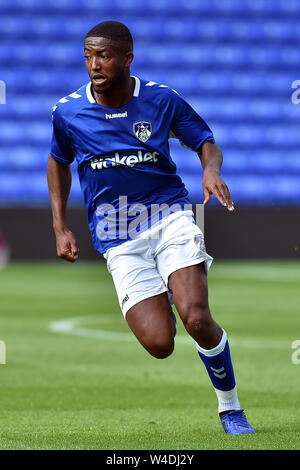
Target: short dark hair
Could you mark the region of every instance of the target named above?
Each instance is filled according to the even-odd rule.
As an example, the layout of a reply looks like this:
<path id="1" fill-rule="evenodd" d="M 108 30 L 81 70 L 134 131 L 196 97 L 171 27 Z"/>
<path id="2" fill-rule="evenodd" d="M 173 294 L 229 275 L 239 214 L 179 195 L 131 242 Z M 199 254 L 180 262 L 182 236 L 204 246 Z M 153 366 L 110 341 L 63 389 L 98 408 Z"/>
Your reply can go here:
<path id="1" fill-rule="evenodd" d="M 89 37 L 102 37 L 107 38 L 116 43 L 128 51 L 133 51 L 133 39 L 131 33 L 127 27 L 127 26 L 120 22 L 116 21 L 105 21 L 100 23 L 94 27 L 86 34 L 85 39 Z"/>

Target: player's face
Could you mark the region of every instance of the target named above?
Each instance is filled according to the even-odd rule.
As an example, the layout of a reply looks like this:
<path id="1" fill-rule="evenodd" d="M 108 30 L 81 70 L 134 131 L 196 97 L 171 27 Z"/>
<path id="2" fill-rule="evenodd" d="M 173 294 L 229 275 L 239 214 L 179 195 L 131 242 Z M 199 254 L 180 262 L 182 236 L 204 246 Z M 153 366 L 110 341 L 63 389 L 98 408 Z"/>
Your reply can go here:
<path id="1" fill-rule="evenodd" d="M 106 38 L 90 37 L 85 40 L 84 49 L 87 70 L 91 79 L 94 90 L 98 93 L 104 93 L 124 82 L 124 77 L 128 76 L 129 68 L 133 58 L 133 52 L 125 52 L 119 47 Z"/>

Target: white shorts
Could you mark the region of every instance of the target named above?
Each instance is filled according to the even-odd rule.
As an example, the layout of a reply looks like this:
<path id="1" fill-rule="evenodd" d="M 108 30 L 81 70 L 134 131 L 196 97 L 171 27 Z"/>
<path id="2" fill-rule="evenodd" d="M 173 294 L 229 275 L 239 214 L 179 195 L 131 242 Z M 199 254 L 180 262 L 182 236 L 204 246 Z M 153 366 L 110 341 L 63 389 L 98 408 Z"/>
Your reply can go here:
<path id="1" fill-rule="evenodd" d="M 172 297 L 168 291 L 168 279 L 171 273 L 179 269 L 204 262 L 207 274 L 213 259 L 206 252 L 203 233 L 195 223 L 192 211 L 178 211 L 162 219 L 159 224 L 143 232 L 138 238 L 127 241 L 120 245 L 109 249 L 104 255 L 109 273 L 112 275 L 121 309 L 125 318 L 128 310 L 139 302 L 147 298 L 166 292 L 168 293 L 170 304 L 172 304 Z"/>

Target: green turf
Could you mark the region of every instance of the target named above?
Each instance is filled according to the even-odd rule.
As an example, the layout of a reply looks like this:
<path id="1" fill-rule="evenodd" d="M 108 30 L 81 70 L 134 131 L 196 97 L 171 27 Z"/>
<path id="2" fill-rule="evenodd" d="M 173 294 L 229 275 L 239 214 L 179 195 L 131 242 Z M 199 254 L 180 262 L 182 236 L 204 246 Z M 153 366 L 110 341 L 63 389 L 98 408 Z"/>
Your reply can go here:
<path id="1" fill-rule="evenodd" d="M 300 366 L 292 363 L 292 342 L 300 337 L 299 296 L 300 264 L 291 262 L 215 262 L 209 275 L 210 306 L 214 317 L 226 330 L 230 340 L 241 405 L 245 408 L 249 421 L 257 430 L 256 435 L 228 436 L 223 432 L 217 413 L 217 401 L 206 372 L 193 346 L 180 324 L 177 344 L 173 355 L 164 360 L 154 359 L 145 352 L 136 340 L 130 341 L 129 330 L 119 310 L 112 281 L 103 264 L 78 262 L 74 265 L 59 262 L 45 264 L 12 264 L 0 273 L 0 339 L 5 341 L 7 348 L 7 365 L 0 365 L 0 449 L 148 449 L 152 450 L 239 449 L 300 449 L 299 399 L 300 377 Z M 50 322 L 80 317 L 76 326 L 82 336 L 50 331 Z M 123 334 L 117 340 L 101 337 L 103 331 Z M 87 336 L 94 333 L 100 337 Z"/>

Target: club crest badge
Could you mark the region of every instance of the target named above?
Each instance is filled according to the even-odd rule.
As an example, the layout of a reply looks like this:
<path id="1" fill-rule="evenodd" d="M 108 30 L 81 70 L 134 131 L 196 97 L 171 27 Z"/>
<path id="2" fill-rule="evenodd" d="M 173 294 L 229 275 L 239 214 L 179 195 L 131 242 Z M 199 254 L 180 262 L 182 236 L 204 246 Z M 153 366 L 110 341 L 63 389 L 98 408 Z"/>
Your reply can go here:
<path id="1" fill-rule="evenodd" d="M 135 135 L 141 142 L 145 143 L 150 137 L 152 133 L 152 124 L 148 121 L 135 121 L 133 125 L 133 131 Z"/>

